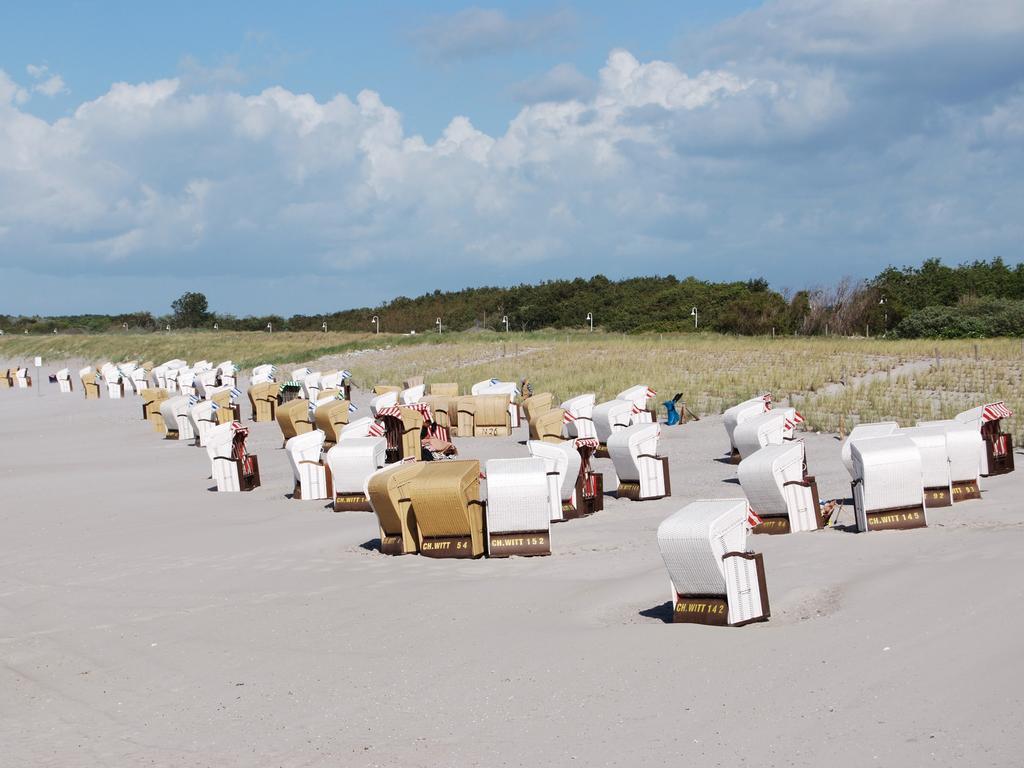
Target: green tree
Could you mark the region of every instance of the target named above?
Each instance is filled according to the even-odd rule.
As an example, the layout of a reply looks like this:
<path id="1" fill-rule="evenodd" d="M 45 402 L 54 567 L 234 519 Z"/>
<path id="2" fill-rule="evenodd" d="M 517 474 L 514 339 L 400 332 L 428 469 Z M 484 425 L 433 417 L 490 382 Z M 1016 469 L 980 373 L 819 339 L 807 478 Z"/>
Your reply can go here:
<path id="1" fill-rule="evenodd" d="M 197 327 L 206 324 L 210 317 L 207 299 L 204 294 L 197 292 L 187 292 L 172 302 L 171 307 L 174 314 L 174 324 L 179 327 Z"/>

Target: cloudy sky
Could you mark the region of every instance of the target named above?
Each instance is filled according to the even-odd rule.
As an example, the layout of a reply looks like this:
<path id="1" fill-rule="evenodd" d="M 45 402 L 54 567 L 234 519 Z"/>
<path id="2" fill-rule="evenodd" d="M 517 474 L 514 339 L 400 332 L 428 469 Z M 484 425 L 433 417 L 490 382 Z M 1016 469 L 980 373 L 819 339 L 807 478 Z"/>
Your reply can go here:
<path id="1" fill-rule="evenodd" d="M 39 4 L 23 0 L 0 8 L 0 313 L 165 311 L 184 290 L 203 290 L 216 310 L 246 314 L 330 311 L 433 290 L 589 275 L 690 274 L 711 280 L 765 276 L 776 288 L 803 287 L 937 256 L 951 263 L 1000 256 L 1016 264 L 1024 254 L 1024 7 L 1022 0 L 798 0 L 556 4 L 529 2 L 472 6 L 451 2 L 157 3 L 89 1 Z"/>

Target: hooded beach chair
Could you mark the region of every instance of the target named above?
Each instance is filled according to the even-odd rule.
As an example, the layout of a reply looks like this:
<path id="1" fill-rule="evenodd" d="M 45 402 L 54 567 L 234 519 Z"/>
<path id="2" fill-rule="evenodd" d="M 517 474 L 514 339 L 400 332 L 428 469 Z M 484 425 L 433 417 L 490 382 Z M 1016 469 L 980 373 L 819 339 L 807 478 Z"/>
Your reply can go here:
<path id="1" fill-rule="evenodd" d="M 895 434 L 900 429 L 897 422 L 878 422 L 858 424 L 852 429 L 841 447 L 840 453 L 841 459 L 849 474 L 853 477 L 853 467 L 851 449 L 853 444 L 856 440 Z"/>
<path id="2" fill-rule="evenodd" d="M 346 440 L 361 437 L 380 437 L 384 436 L 384 426 L 371 417 L 361 417 L 341 427 L 338 434 L 338 444 Z"/>
<path id="3" fill-rule="evenodd" d="M 219 424 L 216 414 L 217 407 L 213 401 L 207 400 L 199 400 L 188 408 L 188 418 L 195 435 L 195 442 L 197 446 L 205 447 L 208 434 L 212 428 Z"/>
<path id="4" fill-rule="evenodd" d="M 216 422 L 222 424 L 241 420 L 241 408 L 237 401 L 241 395 L 240 390 L 225 385 L 207 388 L 207 397 L 214 405 L 213 411 Z"/>
<path id="5" fill-rule="evenodd" d="M 599 445 L 596 455 L 607 457 L 607 441 L 612 434 L 633 424 L 634 404 L 626 399 L 616 399 L 595 405 L 592 412 L 592 417 Z"/>
<path id="6" fill-rule="evenodd" d="M 412 488 L 428 463 L 412 462 L 387 466 L 372 473 L 365 481 L 364 494 L 379 522 L 380 534 L 380 550 L 383 554 L 392 555 L 414 554 L 420 551 L 421 538 L 413 507 Z"/>
<path id="7" fill-rule="evenodd" d="M 216 368 L 216 385 L 232 388 L 236 387 L 237 383 L 237 368 L 232 361 L 228 360 L 220 363 Z"/>
<path id="8" fill-rule="evenodd" d="M 188 415 L 188 410 L 190 406 L 190 396 L 184 395 L 175 395 L 160 403 L 160 411 L 166 426 L 166 439 L 187 440 L 193 440 L 196 436 Z"/>
<path id="9" fill-rule="evenodd" d="M 299 398 L 279 405 L 276 411 L 276 420 L 280 428 L 284 443 L 294 437 L 314 430 L 315 424 L 309 413 L 309 404 L 306 400 Z"/>
<path id="10" fill-rule="evenodd" d="M 981 498 L 980 484 L 981 458 L 984 452 L 984 442 L 979 430 L 972 425 L 953 420 L 921 421 L 916 426 L 940 428 L 945 431 L 953 503 Z"/>
<path id="11" fill-rule="evenodd" d="M 487 496 L 486 507 L 487 552 L 489 557 L 549 555 L 551 551 L 550 538 L 550 521 L 552 493 L 545 462 L 542 458 L 489 459 L 485 466 Z M 554 495 L 557 500 L 557 490 Z"/>
<path id="12" fill-rule="evenodd" d="M 216 387 L 218 375 L 217 370 L 211 369 L 210 370 L 200 371 L 195 373 L 193 379 L 193 386 L 197 395 L 205 399 L 208 397 L 208 391 Z"/>
<path id="13" fill-rule="evenodd" d="M 429 394 L 432 396 L 455 397 L 459 397 L 459 389 L 457 383 L 433 383 L 429 385 Z"/>
<path id="14" fill-rule="evenodd" d="M 658 499 L 671 495 L 669 466 L 667 457 L 657 455 L 661 429 L 657 422 L 633 425 L 610 436 L 607 447 L 619 482 L 616 497 L 640 501 Z"/>
<path id="15" fill-rule="evenodd" d="M 79 375 L 85 399 L 100 399 L 100 388 L 101 384 L 94 368 L 90 366 L 80 370 Z"/>
<path id="16" fill-rule="evenodd" d="M 803 419 L 794 408 L 776 408 L 751 417 L 738 424 L 733 434 L 734 446 L 741 460 L 746 458 L 767 445 L 778 445 L 793 438 L 797 424 L 802 423 Z"/>
<path id="17" fill-rule="evenodd" d="M 656 391 L 648 385 L 640 384 L 629 388 L 619 393 L 615 398 L 631 403 L 630 424 L 656 422 L 657 420 L 655 412 L 649 407 L 648 402 L 656 397 Z"/>
<path id="18" fill-rule="evenodd" d="M 769 619 L 770 610 L 762 555 L 747 552 L 747 535 L 751 521 L 747 499 L 695 500 L 664 520 L 657 529 L 658 545 L 670 579 L 673 607 L 673 622 L 726 626 L 737 626 Z"/>
<path id="19" fill-rule="evenodd" d="M 419 384 L 401 390 L 399 397 L 399 401 L 404 405 L 409 405 L 420 402 L 423 398 L 425 393 L 425 385 Z"/>
<path id="20" fill-rule="evenodd" d="M 372 387 L 372 394 L 376 396 L 387 394 L 395 394 L 396 396 L 402 391 L 402 387 L 391 385 L 379 384 Z"/>
<path id="21" fill-rule="evenodd" d="M 307 399 L 313 401 L 319 399 L 320 393 L 323 388 L 321 381 L 321 373 L 317 371 L 312 371 L 306 375 L 301 379 L 303 396 Z"/>
<path id="22" fill-rule="evenodd" d="M 403 461 L 415 461 L 421 459 L 423 429 L 429 417 L 429 413 L 426 404 L 417 404 L 412 406 L 393 405 L 384 407 L 375 407 L 371 404 L 371 409 L 377 418 L 377 422 L 383 427 L 388 446 L 387 453 L 387 464 Z M 396 393 L 389 393 L 374 400 L 389 399 Z"/>
<path id="23" fill-rule="evenodd" d="M 64 368 L 59 370 L 56 374 L 60 393 L 70 393 L 73 391 L 72 386 L 71 374 L 68 368 Z"/>
<path id="24" fill-rule="evenodd" d="M 373 473 L 385 466 L 387 442 L 384 437 L 350 437 L 339 442 L 326 452 L 326 462 L 331 474 L 334 494 L 334 511 L 373 511 L 365 492 L 366 482 Z"/>
<path id="25" fill-rule="evenodd" d="M 132 390 L 137 395 L 142 395 L 144 391 L 151 387 L 148 377 L 147 368 L 139 366 L 132 369 L 126 379 Z"/>
<path id="26" fill-rule="evenodd" d="M 32 380 L 27 368 L 23 367 L 19 367 L 15 369 L 15 381 L 18 388 L 24 389 L 32 386 Z"/>
<path id="27" fill-rule="evenodd" d="M 316 429 L 290 438 L 285 445 L 285 450 L 293 471 L 294 481 L 293 499 L 316 500 L 332 498 L 331 475 L 323 460 L 322 452 L 325 435 L 321 430 Z"/>
<path id="28" fill-rule="evenodd" d="M 335 397 L 317 406 L 314 415 L 315 426 L 325 432 L 328 447 L 338 442 L 341 429 L 349 423 L 350 407 L 349 401 Z"/>
<path id="29" fill-rule="evenodd" d="M 888 436 L 859 439 L 852 444 L 851 453 L 853 468 L 852 492 L 857 529 L 862 532 L 878 530 L 919 528 L 927 525 L 924 503 L 924 491 L 921 453 L 914 441 L 904 435 L 897 434 Z"/>
<path id="30" fill-rule="evenodd" d="M 562 403 L 560 407 L 564 413 L 564 425 L 563 434 L 569 437 L 578 438 L 598 438 L 593 419 L 593 412 L 596 396 L 592 393 L 587 393 L 569 399 Z"/>
<path id="31" fill-rule="evenodd" d="M 820 509 L 818 491 L 815 478 L 806 474 L 805 447 L 803 441 L 792 441 L 779 445 L 770 445 L 762 448 L 741 461 L 737 469 L 739 481 L 752 509 L 762 521 L 753 528 L 753 534 L 779 534 L 803 532 L 822 528 L 824 523 Z"/>
<path id="32" fill-rule="evenodd" d="M 523 399 L 521 405 L 524 416 L 529 424 L 538 416 L 554 408 L 554 396 L 549 391 L 532 395 Z"/>
<path id="33" fill-rule="evenodd" d="M 260 485 L 258 461 L 256 456 L 248 453 L 245 444 L 248 430 L 235 421 L 213 427 L 207 436 L 206 448 L 211 461 L 211 474 L 216 483 L 217 491 L 235 492 L 252 490 Z"/>
<path id="34" fill-rule="evenodd" d="M 425 556 L 441 558 L 475 558 L 483 555 L 485 550 L 483 503 L 480 496 L 480 463 L 475 460 L 453 460 L 449 461 L 424 462 L 422 469 L 411 486 L 411 500 L 421 541 L 420 552 Z"/>
<path id="35" fill-rule="evenodd" d="M 549 502 L 550 508 L 550 521 L 557 522 L 579 517 L 577 498 L 580 493 L 580 479 L 582 463 L 580 454 L 571 441 L 550 442 L 537 440 L 529 440 L 527 446 L 531 456 L 544 460 L 551 487 Z"/>
<path id="36" fill-rule="evenodd" d="M 298 399 L 304 399 L 303 383 L 301 381 L 292 379 L 281 383 L 277 388 L 277 401 L 279 406 Z"/>
<path id="37" fill-rule="evenodd" d="M 492 394 L 488 395 L 468 396 L 457 398 L 458 425 L 457 429 L 459 437 L 490 437 L 511 435 L 510 397 L 506 394 Z"/>
<path id="38" fill-rule="evenodd" d="M 1013 413 L 1002 400 L 974 408 L 956 415 L 956 420 L 972 426 L 979 430 L 983 440 L 983 445 L 980 455 L 982 476 L 991 476 L 1004 474 L 1014 471 L 1014 460 L 1012 435 L 1001 430 L 1001 419 L 1011 417 Z"/>
<path id="39" fill-rule="evenodd" d="M 171 375 L 177 370 L 181 368 L 187 367 L 187 362 L 180 359 L 173 359 L 153 368 L 153 373 L 154 379 L 157 386 L 171 392 L 174 390 L 171 380 Z"/>
<path id="40" fill-rule="evenodd" d="M 562 435 L 566 413 L 560 408 L 553 408 L 536 415 L 529 423 L 529 439 L 560 444 L 564 439 Z"/>
<path id="41" fill-rule="evenodd" d="M 264 381 L 251 386 L 248 391 L 248 395 L 252 410 L 252 420 L 256 422 L 273 421 L 276 417 L 278 385 L 272 381 Z"/>
<path id="42" fill-rule="evenodd" d="M 254 386 L 258 384 L 263 384 L 275 381 L 277 371 L 276 366 L 269 364 L 261 364 L 253 368 L 250 377 L 250 386 Z"/>
<path id="43" fill-rule="evenodd" d="M 724 412 L 722 418 L 730 443 L 731 459 L 733 463 L 739 463 L 741 457 L 736 447 L 734 436 L 736 427 L 745 420 L 764 413 L 772 409 L 772 402 L 770 393 L 750 399 L 731 407 Z"/>
<path id="44" fill-rule="evenodd" d="M 479 382 L 471 387 L 471 395 L 509 395 L 509 401 L 508 407 L 510 418 L 509 423 L 511 428 L 519 428 L 520 420 L 518 399 L 521 393 L 515 382 L 503 382 L 496 379 L 492 379 L 484 382 Z"/>
<path id="45" fill-rule="evenodd" d="M 952 490 L 949 460 L 945 430 L 940 427 L 921 426 L 900 429 L 896 434 L 910 438 L 918 448 L 921 458 L 922 480 L 924 490 L 925 508 L 952 506 Z"/>
<path id="46" fill-rule="evenodd" d="M 106 393 L 109 399 L 118 399 L 123 398 L 124 392 L 124 387 L 120 371 L 113 365 L 108 363 L 102 366 L 100 371 L 106 388 Z"/>
<path id="47" fill-rule="evenodd" d="M 160 409 L 161 404 L 169 398 L 170 394 L 165 389 L 152 387 L 145 390 L 142 395 L 142 409 L 143 419 L 149 421 L 155 431 L 161 434 L 166 433 L 166 424 Z"/>

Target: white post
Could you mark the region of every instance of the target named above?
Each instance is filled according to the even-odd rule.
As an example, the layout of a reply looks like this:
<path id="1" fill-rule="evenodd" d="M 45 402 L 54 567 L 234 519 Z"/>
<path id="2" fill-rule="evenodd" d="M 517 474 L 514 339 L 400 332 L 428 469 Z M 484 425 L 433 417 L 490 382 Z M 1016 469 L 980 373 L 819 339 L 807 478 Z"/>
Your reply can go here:
<path id="1" fill-rule="evenodd" d="M 268 333 L 272 333 L 272 325 L 269 321 L 266 327 Z"/>
<path id="2" fill-rule="evenodd" d="M 322 329 L 325 334 L 328 330 L 326 321 L 325 320 L 322 324 Z"/>
<path id="3" fill-rule="evenodd" d="M 437 317 L 435 322 L 436 324 L 439 335 L 442 333 L 442 325 L 441 318 Z"/>
<path id="4" fill-rule="evenodd" d="M 510 332 L 509 331 L 509 323 L 508 316 L 507 315 L 503 316 L 502 321 L 504 324 L 506 333 Z"/>
<path id="5" fill-rule="evenodd" d="M 593 332 L 593 314 L 590 312 L 588 312 L 586 319 L 589 323 L 589 326 L 590 332 Z"/>
<path id="6" fill-rule="evenodd" d="M 371 322 L 375 325 L 375 334 L 379 334 L 379 317 L 376 315 L 374 315 Z"/>
<path id="7" fill-rule="evenodd" d="M 694 306 L 691 311 L 691 315 L 694 320 L 694 328 L 697 329 L 698 325 L 698 312 L 696 307 Z"/>

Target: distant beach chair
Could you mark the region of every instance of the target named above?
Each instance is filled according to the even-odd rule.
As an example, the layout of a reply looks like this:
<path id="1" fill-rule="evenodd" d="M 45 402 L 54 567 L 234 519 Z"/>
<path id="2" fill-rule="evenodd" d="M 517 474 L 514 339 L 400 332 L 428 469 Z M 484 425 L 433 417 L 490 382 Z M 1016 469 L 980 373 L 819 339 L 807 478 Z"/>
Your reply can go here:
<path id="1" fill-rule="evenodd" d="M 548 392 L 534 394 L 522 400 L 521 405 L 524 415 L 528 423 L 532 423 L 536 417 L 550 410 L 554 407 L 554 398 L 552 393 Z"/>
<path id="2" fill-rule="evenodd" d="M 804 420 L 794 408 L 777 408 L 749 417 L 738 424 L 734 432 L 734 446 L 741 460 L 746 458 L 767 445 L 779 445 L 793 438 L 796 426 Z"/>
<path id="3" fill-rule="evenodd" d="M 749 524 L 749 509 L 746 499 L 696 500 L 665 519 L 658 527 L 657 536 L 659 548 L 670 578 L 673 607 L 673 622 L 737 626 L 769 619 L 770 610 L 762 555 L 747 552 L 747 536 Z"/>
<path id="4" fill-rule="evenodd" d="M 71 376 L 70 372 L 68 368 L 61 368 L 56 374 L 60 393 L 71 393 L 73 390 Z"/>
<path id="5" fill-rule="evenodd" d="M 431 465 L 421 462 L 392 464 L 374 472 L 365 480 L 364 494 L 378 519 L 380 532 L 380 549 L 383 554 L 392 555 L 414 554 L 420 551 L 421 537 L 413 507 L 412 488 L 425 467 Z"/>
<path id="6" fill-rule="evenodd" d="M 921 454 L 914 442 L 907 436 L 897 434 L 887 436 L 859 439 L 852 444 L 851 451 L 853 470 L 852 492 L 857 529 L 862 532 L 875 530 L 919 528 L 927 525 L 924 503 L 923 472 Z"/>
<path id="7" fill-rule="evenodd" d="M 364 436 L 344 439 L 329 449 L 326 454 L 326 461 L 331 473 L 334 495 L 334 511 L 373 511 L 365 492 L 366 482 L 373 473 L 385 466 L 387 442 L 385 438 Z"/>
<path id="8" fill-rule="evenodd" d="M 89 366 L 80 370 L 79 375 L 82 386 L 85 399 L 100 399 L 100 383 L 96 372 L 93 367 Z"/>
<path id="9" fill-rule="evenodd" d="M 216 385 L 232 388 L 237 387 L 237 373 L 238 369 L 229 359 L 218 364 L 215 369 L 216 375 Z"/>
<path id="10" fill-rule="evenodd" d="M 727 409 L 723 414 L 723 423 L 730 441 L 731 459 L 733 463 L 738 463 L 741 459 L 734 437 L 737 426 L 747 420 L 772 409 L 772 401 L 770 393 L 749 399 Z"/>
<path id="11" fill-rule="evenodd" d="M 475 396 L 492 395 L 508 395 L 509 426 L 516 429 L 520 424 L 518 399 L 520 395 L 518 385 L 514 382 L 503 382 L 496 379 L 491 379 L 474 384 L 471 388 L 471 394 Z"/>
<path id="12" fill-rule="evenodd" d="M 489 459 L 485 466 L 487 497 L 485 510 L 487 551 L 489 557 L 550 555 L 551 551 L 550 538 L 551 489 L 544 459 L 538 458 Z"/>
<path id="13" fill-rule="evenodd" d="M 511 435 L 510 397 L 506 394 L 486 394 L 488 395 L 466 396 L 458 398 L 456 404 L 458 416 L 457 430 L 459 437 L 491 437 Z"/>
<path id="14" fill-rule="evenodd" d="M 421 540 L 420 552 L 425 556 L 440 558 L 473 558 L 482 556 L 485 551 L 483 504 L 480 495 L 480 466 L 477 460 L 453 460 L 449 461 L 425 462 L 410 490 L 412 504 Z"/>
<path id="15" fill-rule="evenodd" d="M 910 438 L 918 448 L 921 458 L 922 476 L 925 508 L 952 506 L 952 487 L 946 431 L 940 427 L 916 426 L 900 429 L 896 434 Z"/>
<path id="16" fill-rule="evenodd" d="M 196 436 L 188 416 L 188 409 L 190 405 L 190 398 L 186 395 L 175 395 L 161 402 L 159 407 L 166 427 L 166 439 L 185 440 L 193 440 Z"/>
<path id="17" fill-rule="evenodd" d="M 422 384 L 418 384 L 402 390 L 399 397 L 401 404 L 405 405 L 409 405 L 420 402 L 424 396 L 426 387 Z"/>
<path id="18" fill-rule="evenodd" d="M 640 501 L 658 499 L 671 495 L 668 458 L 657 454 L 661 430 L 658 423 L 644 423 L 631 426 L 611 435 L 607 444 L 608 452 L 619 480 L 617 497 Z"/>
<path id="19" fill-rule="evenodd" d="M 783 444 L 766 446 L 742 460 L 737 468 L 738 479 L 751 507 L 761 521 L 753 529 L 753 533 L 779 534 L 803 532 L 822 528 L 824 524 L 820 509 L 818 491 L 815 478 L 806 474 L 805 447 L 803 441 L 791 441 Z"/>
<path id="20" fill-rule="evenodd" d="M 215 413 L 218 408 L 212 400 L 200 400 L 188 408 L 187 414 L 195 436 L 195 442 L 197 446 L 205 447 L 208 434 L 212 428 L 219 424 Z"/>
<path id="21" fill-rule="evenodd" d="M 272 381 L 264 381 L 253 385 L 247 390 L 252 410 L 252 421 L 257 422 L 272 421 L 276 419 L 278 385 Z"/>
<path id="22" fill-rule="evenodd" d="M 647 384 L 639 384 L 631 387 L 619 393 L 616 398 L 630 403 L 632 407 L 630 419 L 630 424 L 656 422 L 656 410 L 650 407 L 649 402 L 656 397 L 656 391 Z"/>
<path id="23" fill-rule="evenodd" d="M 287 402 L 278 406 L 276 412 L 276 420 L 282 433 L 283 443 L 294 437 L 314 430 L 315 424 L 309 413 L 309 404 L 306 400 L 299 398 Z"/>
<path id="24" fill-rule="evenodd" d="M 557 522 L 577 517 L 577 498 L 581 466 L 581 456 L 571 441 L 550 442 L 531 439 L 527 444 L 531 456 L 544 460 L 547 474 L 553 491 L 549 500 L 551 522 Z"/>
<path id="25" fill-rule="evenodd" d="M 250 491 L 260 486 L 260 478 L 257 456 L 248 453 L 245 444 L 248 430 L 235 421 L 213 427 L 207 436 L 206 450 L 211 460 L 211 473 L 219 492 L 229 492 Z"/>
<path id="26" fill-rule="evenodd" d="M 570 398 L 562 403 L 560 407 L 564 413 L 564 422 L 563 435 L 574 438 L 598 438 L 593 418 L 593 411 L 596 399 L 594 393 L 587 393 Z"/>
<path id="27" fill-rule="evenodd" d="M 897 433 L 899 429 L 898 423 L 890 421 L 886 422 L 860 423 L 853 427 L 840 449 L 841 460 L 851 477 L 853 476 L 853 466 L 851 450 L 853 443 L 860 439 L 887 436 Z"/>
<path id="28" fill-rule="evenodd" d="M 349 401 L 335 397 L 323 404 L 316 407 L 314 418 L 316 427 L 324 431 L 328 447 L 338 442 L 341 429 L 349 423 L 350 405 Z"/>
<path id="29" fill-rule="evenodd" d="M 563 430 L 565 418 L 565 412 L 560 408 L 553 408 L 536 415 L 529 423 L 529 439 L 553 443 L 563 443 Z"/>
<path id="30" fill-rule="evenodd" d="M 952 420 L 919 421 L 917 426 L 939 428 L 945 432 L 952 494 L 952 499 L 954 503 L 981 498 L 980 484 L 981 462 L 986 446 L 979 430 L 973 425 L 951 419 Z"/>
<path id="31" fill-rule="evenodd" d="M 165 389 L 153 387 L 145 389 L 142 395 L 142 409 L 143 419 L 148 421 L 153 427 L 155 431 L 161 434 L 166 433 L 166 424 L 160 409 L 161 404 L 169 398 L 170 394 Z"/>
<path id="32" fill-rule="evenodd" d="M 308 500 L 332 499 L 331 484 L 331 476 L 322 458 L 322 452 L 325 436 L 321 430 L 315 429 L 292 437 L 285 443 L 285 450 L 293 471 L 294 481 L 293 499 Z"/>
<path id="33" fill-rule="evenodd" d="M 607 441 L 612 434 L 628 427 L 633 423 L 634 410 L 635 406 L 631 401 L 619 398 L 594 405 L 592 415 L 594 426 L 599 444 L 597 455 L 607 457 Z"/>
<path id="34" fill-rule="evenodd" d="M 1012 434 L 1001 430 L 1002 419 L 1011 417 L 1013 413 L 1002 400 L 974 408 L 957 414 L 955 419 L 979 429 L 983 440 L 983 445 L 980 455 L 982 476 L 995 476 L 1015 471 Z"/>
<path id="35" fill-rule="evenodd" d="M 277 367 L 270 364 L 262 364 L 253 367 L 250 377 L 250 387 L 276 381 Z"/>

